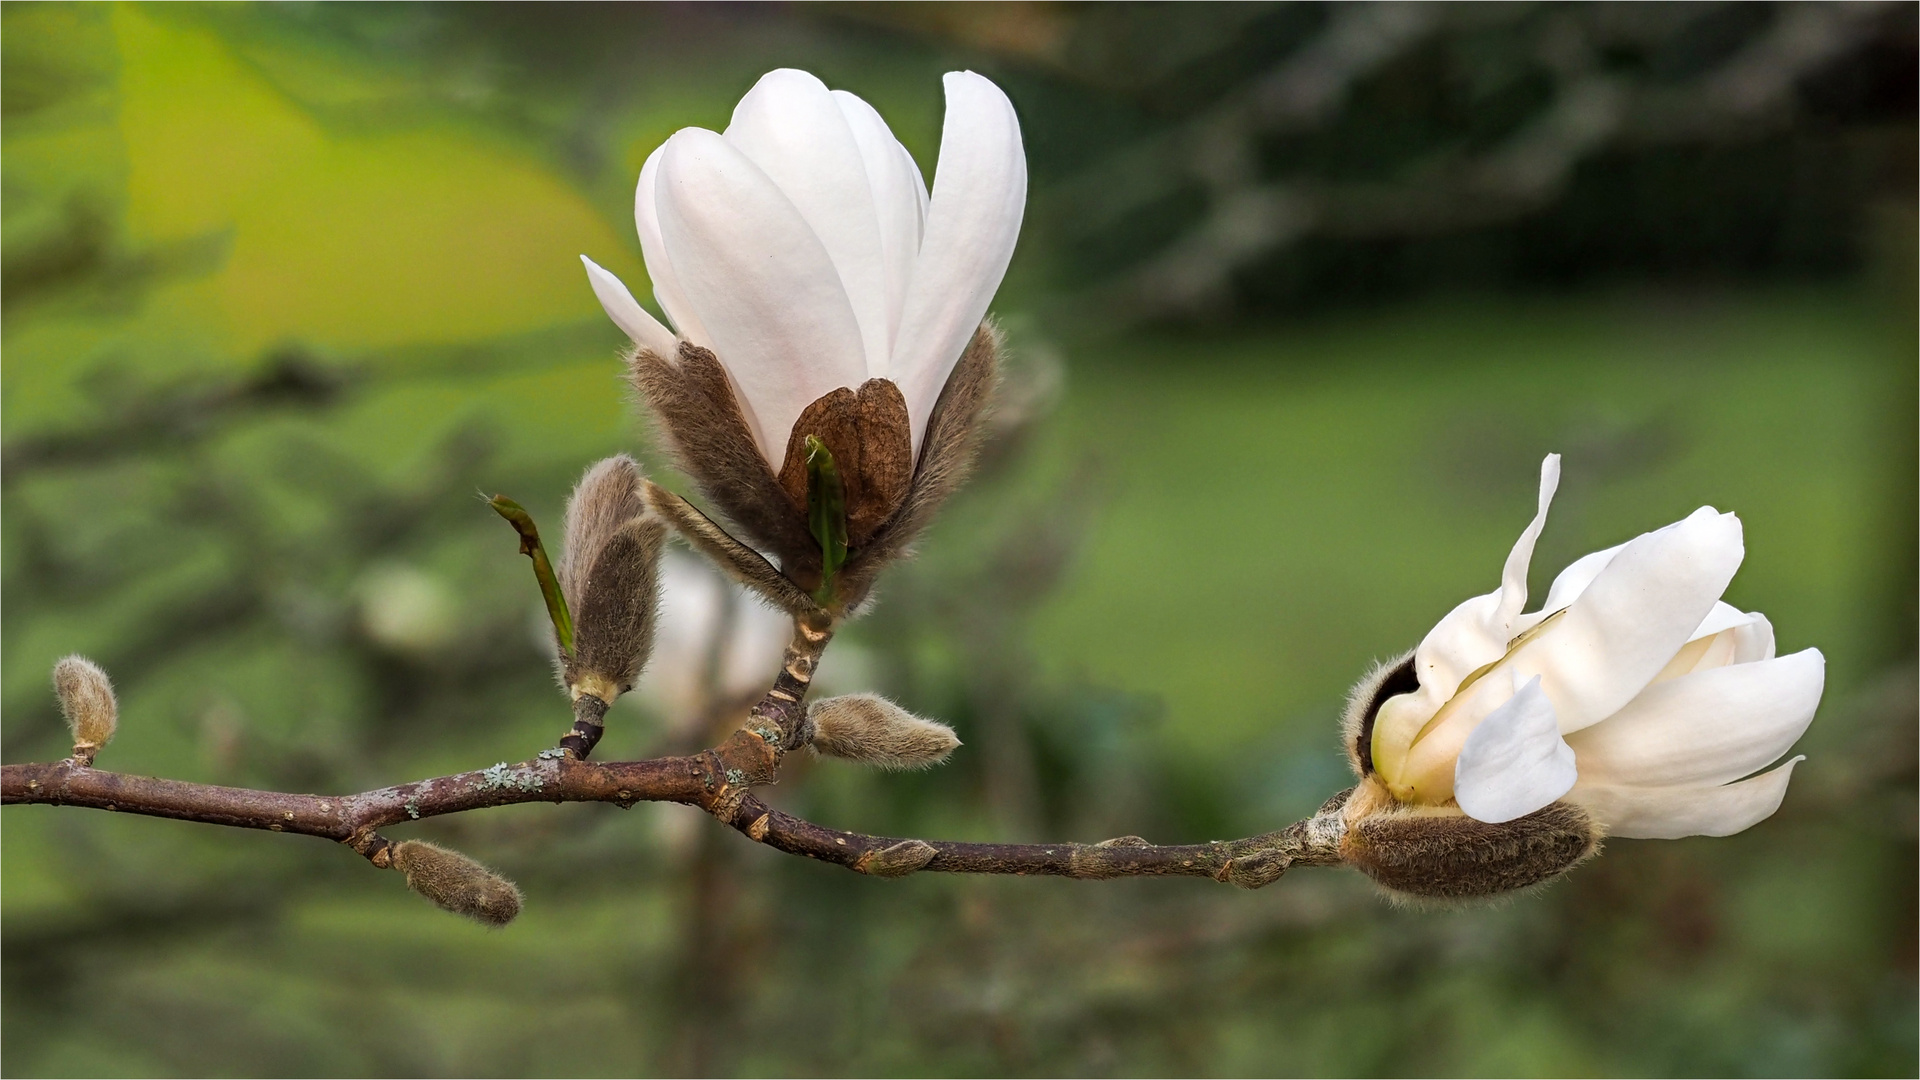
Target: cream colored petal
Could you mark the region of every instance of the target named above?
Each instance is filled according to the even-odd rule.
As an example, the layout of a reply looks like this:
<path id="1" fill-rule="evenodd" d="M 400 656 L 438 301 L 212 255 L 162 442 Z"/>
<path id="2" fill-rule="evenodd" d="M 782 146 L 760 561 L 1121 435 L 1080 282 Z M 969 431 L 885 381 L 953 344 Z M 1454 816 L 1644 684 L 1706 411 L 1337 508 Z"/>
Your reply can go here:
<path id="1" fill-rule="evenodd" d="M 1027 187 L 1027 170 L 1019 123 L 1009 99 L 992 82 L 972 72 L 950 72 L 944 78 L 947 106 L 933 192 L 889 367 L 908 407 L 912 444 L 917 452 L 931 412 L 955 364 L 985 316 L 1010 262 L 1023 218 Z"/>
<path id="2" fill-rule="evenodd" d="M 1650 683 L 1703 623 L 1745 557 L 1740 524 L 1736 516 L 1703 508 L 1681 522 L 1635 539 L 1615 555 L 1558 619 L 1516 650 L 1509 661 L 1522 678 L 1539 674 L 1557 711 L 1563 734 L 1578 731 L 1616 712 Z"/>
<path id="3" fill-rule="evenodd" d="M 1784 798 L 1793 767 L 1806 758 L 1798 756 L 1765 774 L 1725 786 L 1647 788 L 1580 782 L 1568 793 L 1567 800 L 1583 807 L 1616 838 L 1678 838 L 1697 835 L 1724 836 L 1741 832 L 1775 813 Z"/>
<path id="4" fill-rule="evenodd" d="M 634 343 L 670 360 L 676 353 L 677 345 L 674 335 L 638 303 L 618 277 L 595 263 L 585 255 L 581 255 L 592 288 L 610 319 L 625 332 Z"/>
<path id="5" fill-rule="evenodd" d="M 1575 752 L 1559 734 L 1554 708 L 1536 676 L 1517 690 L 1509 700 L 1486 717 L 1465 742 L 1456 763 L 1453 794 L 1463 812 L 1481 822 L 1500 823 L 1527 815 L 1557 800 L 1573 786 L 1577 778 Z"/>
<path id="6" fill-rule="evenodd" d="M 657 208 L 659 166 L 665 143 L 648 157 L 642 168 L 636 188 L 635 203 L 636 226 L 656 300 L 680 337 L 704 348 L 712 349 L 714 345 L 681 287 L 661 234 Z"/>
<path id="7" fill-rule="evenodd" d="M 864 162 L 877 217 L 885 281 L 884 349 L 877 357 L 870 351 L 868 377 L 888 378 L 891 354 L 921 238 L 924 183 L 914 162 L 873 107 L 850 92 L 836 90 L 831 93 L 854 136 Z"/>
<path id="8" fill-rule="evenodd" d="M 667 143 L 660 168 L 658 205 L 663 239 L 686 296 L 713 340 L 715 351 L 756 418 L 756 442 L 775 469 L 783 462 L 790 429 L 806 406 L 837 387 L 858 386 L 865 378 L 865 356 L 860 329 L 827 251 L 793 205 L 760 168 L 720 135 L 691 127 L 675 134 Z"/>
<path id="9" fill-rule="evenodd" d="M 885 372 L 895 319 L 888 297 L 887 262 L 866 159 L 841 104 L 817 77 L 797 69 L 780 69 L 766 73 L 738 103 L 724 137 L 762 169 L 799 212 L 827 252 L 860 327 L 864 349 L 863 376 L 877 376 Z"/>
<path id="10" fill-rule="evenodd" d="M 1616 714 L 1567 738 L 1577 754 L 1582 782 L 1639 786 L 1695 786 L 1721 784 L 1751 773 L 1782 757 L 1809 727 L 1824 688 L 1824 658 L 1818 650 L 1810 649 L 1786 657 L 1709 669 L 1652 685 Z"/>

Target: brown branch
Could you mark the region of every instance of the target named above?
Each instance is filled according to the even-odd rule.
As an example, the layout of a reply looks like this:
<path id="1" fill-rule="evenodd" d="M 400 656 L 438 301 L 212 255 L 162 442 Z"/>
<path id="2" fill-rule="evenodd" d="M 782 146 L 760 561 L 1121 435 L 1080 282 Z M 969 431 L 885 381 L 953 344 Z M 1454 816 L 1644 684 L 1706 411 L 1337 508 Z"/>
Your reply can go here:
<path id="1" fill-rule="evenodd" d="M 350 845 L 383 866 L 386 843 L 375 831 L 389 825 L 497 806 L 536 802 L 608 802 L 625 808 L 642 801 L 683 803 L 708 810 L 753 840 L 778 850 L 886 877 L 918 869 L 946 872 L 1058 876 L 1095 879 L 1128 876 L 1205 876 L 1247 885 L 1267 884 L 1258 875 L 1290 865 L 1327 865 L 1338 861 L 1331 829 L 1339 800 L 1313 819 L 1258 837 L 1196 845 L 1153 845 L 1132 836 L 1099 844 L 1001 844 L 884 837 L 830 829 L 769 807 L 744 789 L 738 771 L 724 763 L 730 742 L 695 756 L 608 763 L 582 762 L 552 750 L 531 761 L 451 775 L 345 796 L 297 794 L 217 786 L 97 770 L 69 761 L 0 766 L 0 804 L 64 805 L 319 837 Z M 904 845 L 925 847 L 925 860 L 902 871 L 877 858 Z"/>
<path id="2" fill-rule="evenodd" d="M 1276 832 L 1238 840 L 1195 845 L 1154 845 L 1134 836 L 1093 844 L 999 844 L 882 837 L 827 828 L 766 806 L 749 789 L 774 781 L 782 757 L 811 738 L 802 704 L 819 657 L 832 635 L 831 626 L 799 623 L 774 685 L 751 710 L 746 723 L 719 746 L 695 755 L 611 763 L 581 760 L 592 745 L 570 735 L 562 748 L 543 751 L 535 759 L 343 796 L 285 793 L 196 783 L 102 771 L 76 760 L 0 766 L 0 804 L 62 805 L 320 837 L 348 845 L 381 868 L 392 865 L 392 844 L 376 831 L 395 824 L 504 805 L 537 802 L 607 802 L 626 808 L 638 802 L 675 802 L 699 807 L 760 844 L 877 876 L 899 876 L 920 870 L 1101 879 L 1126 876 L 1205 876 L 1253 888 L 1272 882 L 1291 865 L 1337 864 L 1344 792 L 1312 818 Z"/>

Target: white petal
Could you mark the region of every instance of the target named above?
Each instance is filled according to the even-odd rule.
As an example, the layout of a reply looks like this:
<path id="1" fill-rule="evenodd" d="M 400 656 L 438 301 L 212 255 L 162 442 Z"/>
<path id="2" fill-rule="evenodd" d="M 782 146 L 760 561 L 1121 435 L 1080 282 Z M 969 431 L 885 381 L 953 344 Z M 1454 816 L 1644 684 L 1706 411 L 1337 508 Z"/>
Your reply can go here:
<path id="1" fill-rule="evenodd" d="M 1572 788 L 1577 778 L 1575 753 L 1560 735 L 1553 707 L 1536 676 L 1518 689 L 1507 703 L 1494 710 L 1466 739 L 1455 768 L 1454 793 L 1459 806 L 1470 817 L 1493 824 L 1518 818 L 1548 805 Z"/>
<path id="2" fill-rule="evenodd" d="M 864 348 L 864 376 L 886 370 L 892 325 L 883 244 L 865 158 L 841 106 L 821 81 L 803 70 L 781 69 L 766 73 L 738 103 L 724 137 L 759 167 L 791 202 L 825 248 L 860 326 Z"/>
<path id="3" fill-rule="evenodd" d="M 883 351 L 877 356 L 869 351 L 868 377 L 888 377 L 891 353 L 921 237 L 924 183 L 914 162 L 879 115 L 867 102 L 849 92 L 837 90 L 831 92 L 856 140 L 864 164 L 877 219 L 885 282 L 885 317 Z M 867 334 L 870 349 L 873 337 Z"/>
<path id="4" fill-rule="evenodd" d="M 1563 734 L 1578 731 L 1615 713 L 1650 683 L 1702 624 L 1745 557 L 1738 517 L 1705 507 L 1675 525 L 1644 535 L 1625 545 L 1566 610 L 1566 615 L 1516 651 L 1509 661 L 1522 677 L 1540 674 L 1558 713 Z"/>
<path id="5" fill-rule="evenodd" d="M 1013 253 L 1026 203 L 1027 171 L 1018 120 L 1007 97 L 991 81 L 971 72 L 950 72 L 944 78 L 947 107 L 937 170 L 924 235 L 908 289 L 890 369 L 908 405 L 913 445 L 917 451 L 931 411 L 961 353 L 984 318 Z"/>
<path id="6" fill-rule="evenodd" d="M 1783 800 L 1794 765 L 1806 758 L 1798 756 L 1769 772 L 1734 784 L 1720 786 L 1650 788 L 1580 783 L 1569 793 L 1568 800 L 1583 806 L 1616 837 L 1639 838 L 1677 838 L 1696 835 L 1725 836 L 1740 832 L 1774 814 Z"/>
<path id="7" fill-rule="evenodd" d="M 1811 649 L 1784 657 L 1706 670 L 1650 686 L 1615 715 L 1568 738 L 1578 756 L 1582 782 L 1643 786 L 1695 786 L 1721 784 L 1749 774 L 1780 758 L 1806 730 L 1820 701 L 1824 683 L 1824 659 L 1819 650 Z"/>
<path id="8" fill-rule="evenodd" d="M 642 168 L 636 188 L 635 203 L 636 226 L 656 300 L 680 337 L 704 348 L 713 349 L 713 343 L 681 287 L 661 234 L 657 206 L 659 166 L 665 146 L 664 142 L 648 158 Z"/>
<path id="9" fill-rule="evenodd" d="M 1598 575 L 1627 544 L 1623 543 L 1582 557 L 1562 570 L 1550 587 L 1548 595 L 1538 611 L 1522 617 L 1516 628 L 1519 633 L 1529 630 L 1550 615 L 1566 608 L 1587 588 Z"/>
<path id="10" fill-rule="evenodd" d="M 1534 548 L 1546 520 L 1560 477 L 1560 456 L 1551 453 L 1542 462 L 1536 514 L 1511 549 L 1503 570 L 1502 585 L 1498 591 L 1466 600 L 1442 618 L 1416 648 L 1415 670 L 1420 682 L 1419 691 L 1389 700 L 1376 717 L 1374 744 L 1375 767 L 1392 782 L 1398 781 L 1397 767 L 1418 731 L 1451 699 L 1468 675 L 1505 655 L 1517 631 L 1516 624 L 1527 598 L 1526 578 Z"/>
<path id="11" fill-rule="evenodd" d="M 1750 621 L 1743 625 L 1734 627 L 1735 649 L 1734 664 L 1744 664 L 1773 658 L 1776 654 L 1776 641 L 1772 624 L 1761 613 L 1749 613 Z"/>
<path id="12" fill-rule="evenodd" d="M 658 214 L 666 248 L 687 298 L 714 341 L 712 346 L 751 410 L 757 443 L 775 469 L 783 461 L 790 430 L 804 407 L 837 387 L 860 385 L 866 373 L 859 327 L 826 250 L 792 204 L 755 164 L 716 133 L 691 127 L 678 132 L 667 142 L 660 169 Z"/>
<path id="13" fill-rule="evenodd" d="M 677 346 L 674 335 L 638 303 L 617 276 L 601 267 L 585 256 L 581 255 L 592 288 L 608 316 L 636 344 L 670 360 L 676 355 Z"/>

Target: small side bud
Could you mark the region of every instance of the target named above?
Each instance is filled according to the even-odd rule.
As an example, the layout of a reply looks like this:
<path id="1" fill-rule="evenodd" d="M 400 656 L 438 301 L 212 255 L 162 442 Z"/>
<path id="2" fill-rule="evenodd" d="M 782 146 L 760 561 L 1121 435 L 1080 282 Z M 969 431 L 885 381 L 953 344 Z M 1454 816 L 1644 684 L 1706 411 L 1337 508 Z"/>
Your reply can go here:
<path id="1" fill-rule="evenodd" d="M 73 757 L 83 764 L 90 765 L 96 754 L 113 736 L 117 727 L 117 702 L 110 680 L 104 671 L 88 659 L 76 654 L 60 659 L 53 668 L 52 679 L 63 714 L 73 735 Z"/>
<path id="2" fill-rule="evenodd" d="M 863 856 L 855 868 L 871 876 L 888 878 L 905 876 L 924 868 L 937 854 L 936 848 L 924 841 L 913 839 L 899 842 L 886 848 L 870 852 Z"/>
<path id="3" fill-rule="evenodd" d="M 1277 881 L 1289 868 L 1292 862 L 1292 853 L 1283 848 L 1269 848 L 1230 860 L 1225 870 L 1224 880 L 1240 888 L 1251 890 L 1258 889 Z"/>
<path id="4" fill-rule="evenodd" d="M 391 857 L 392 866 L 404 874 L 409 888 L 446 910 L 492 926 L 505 926 L 520 913 L 523 898 L 517 886 L 467 856 L 425 841 L 408 840 L 393 846 Z"/>
<path id="5" fill-rule="evenodd" d="M 820 753 L 890 769 L 927 768 L 944 760 L 961 742 L 949 726 L 915 716 L 885 698 L 870 694 L 855 694 L 821 700 L 810 707 L 808 716 L 813 732 L 811 745 Z"/>

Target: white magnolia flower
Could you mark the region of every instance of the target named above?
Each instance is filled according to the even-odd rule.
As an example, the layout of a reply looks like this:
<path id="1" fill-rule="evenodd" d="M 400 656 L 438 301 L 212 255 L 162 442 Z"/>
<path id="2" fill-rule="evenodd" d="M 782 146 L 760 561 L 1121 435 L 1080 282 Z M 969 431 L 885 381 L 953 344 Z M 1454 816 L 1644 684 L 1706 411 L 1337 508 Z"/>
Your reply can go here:
<path id="1" fill-rule="evenodd" d="M 883 378 L 897 385 L 906 402 L 913 452 L 918 453 L 937 396 L 984 317 L 1012 256 L 1025 205 L 1026 169 L 1019 125 L 1009 100 L 992 82 L 972 72 L 950 72 L 944 77 L 947 107 L 935 183 L 930 196 L 918 167 L 872 106 L 850 92 L 831 90 L 809 73 L 785 68 L 765 74 L 739 103 L 725 132 L 683 128 L 647 158 L 636 193 L 636 222 L 655 296 L 674 328 L 671 332 L 643 309 L 616 277 L 583 257 L 592 286 L 610 317 L 641 347 L 671 359 L 680 338 L 713 352 L 725 367 L 759 451 L 777 472 L 782 465 L 792 427 L 808 405 L 837 389 Z"/>
<path id="2" fill-rule="evenodd" d="M 1562 799 L 1583 807 L 1614 836 L 1666 838 L 1737 833 L 1770 816 L 1780 805 L 1797 758 L 1743 780 L 1781 757 L 1809 726 L 1824 687 L 1824 658 L 1816 648 L 1776 658 L 1773 628 L 1762 615 L 1739 611 L 1719 599 L 1745 556 L 1738 518 L 1704 507 L 1677 523 L 1575 561 L 1557 577 L 1541 610 L 1524 615 L 1528 565 L 1560 476 L 1557 454 L 1543 463 L 1537 514 L 1511 551 L 1500 590 L 1466 601 L 1441 620 L 1413 654 L 1419 688 L 1382 703 L 1370 734 L 1372 766 L 1402 804 L 1443 804 L 1452 799 L 1467 816 L 1486 822 L 1508 822 Z"/>

